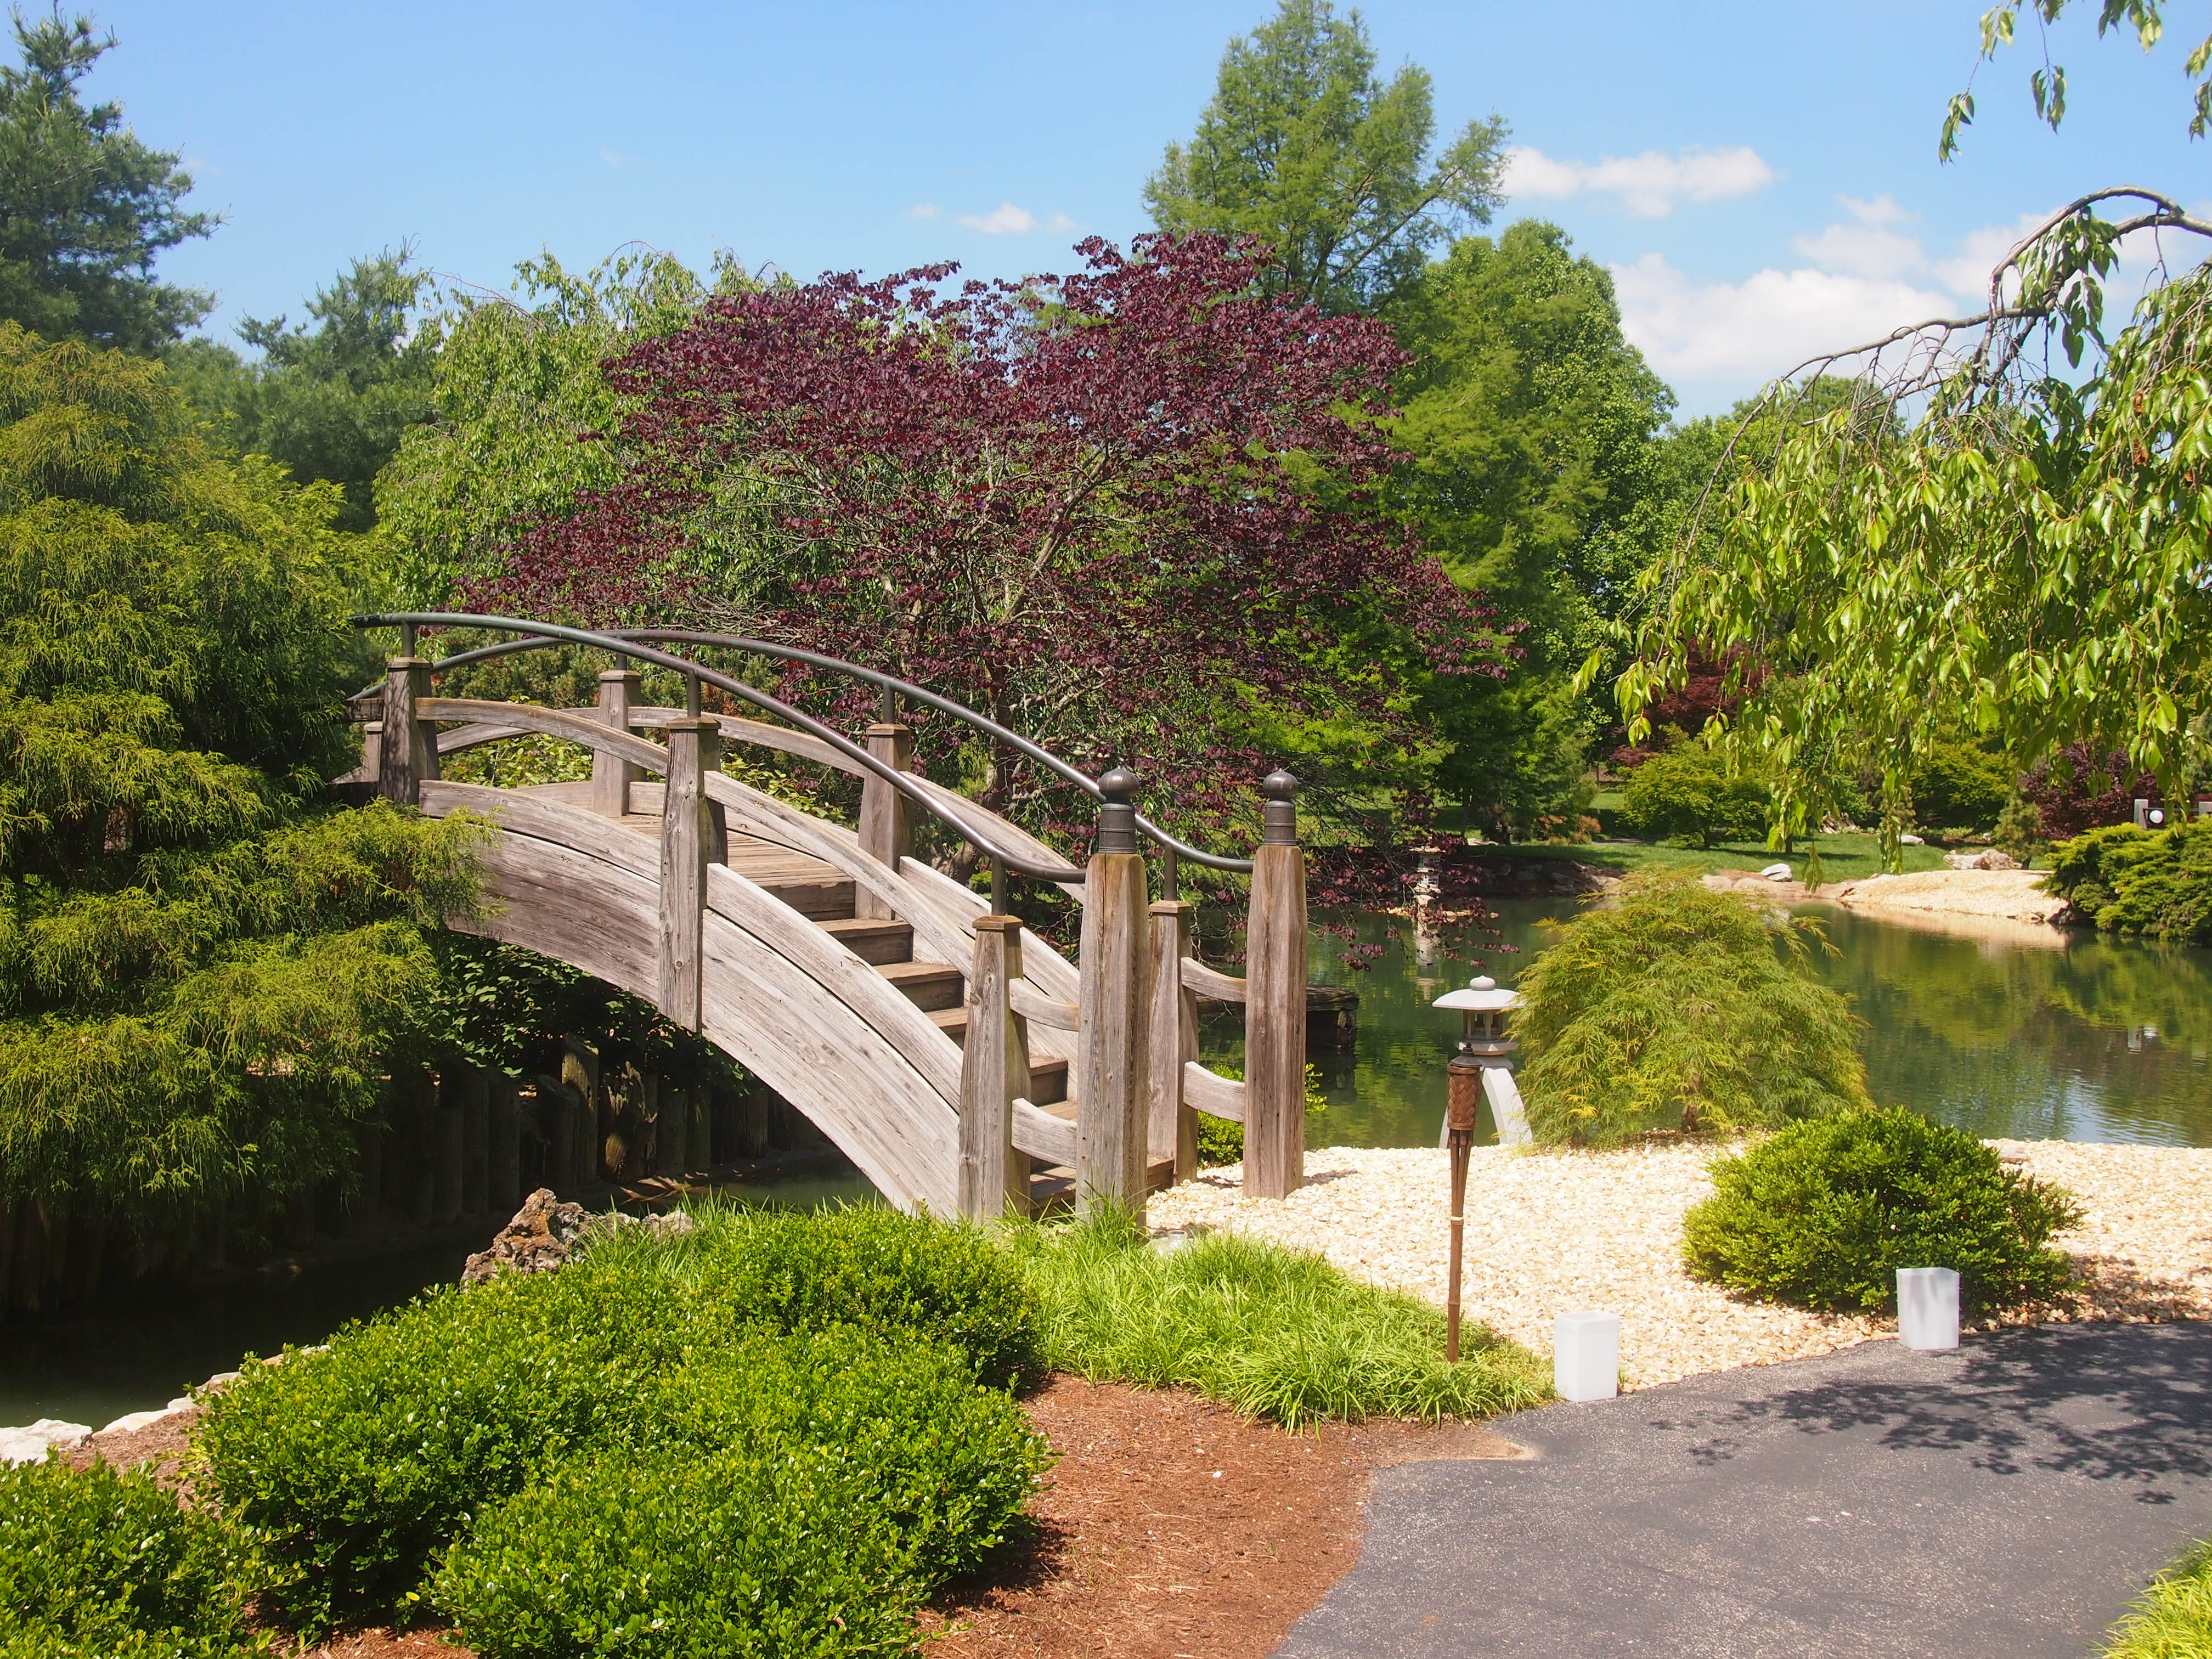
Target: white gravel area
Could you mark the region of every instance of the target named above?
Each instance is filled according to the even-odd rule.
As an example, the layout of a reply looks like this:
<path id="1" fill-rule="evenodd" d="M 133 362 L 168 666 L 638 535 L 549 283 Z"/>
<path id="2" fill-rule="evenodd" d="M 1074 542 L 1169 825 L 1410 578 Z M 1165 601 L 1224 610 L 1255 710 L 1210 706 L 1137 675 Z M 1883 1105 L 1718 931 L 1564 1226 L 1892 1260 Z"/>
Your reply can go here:
<path id="1" fill-rule="evenodd" d="M 1475 1148 L 1469 1170 L 1462 1305 L 1467 1316 L 1542 1354 L 1550 1352 L 1554 1315 L 1593 1307 L 1621 1315 L 1624 1382 L 1643 1388 L 1717 1370 L 1817 1355 L 1895 1332 L 1894 1320 L 1827 1316 L 1740 1299 L 1687 1275 L 1681 1265 L 1681 1216 L 1711 1191 L 1705 1164 L 1729 1149 L 1681 1143 L 1596 1153 Z M 2000 1153 L 2072 1190 L 2087 1212 L 2082 1227 L 2057 1241 L 2084 1261 L 2086 1291 L 2063 1306 L 2027 1310 L 2017 1321 L 2212 1317 L 2212 1150 L 1999 1142 Z M 1286 1200 L 1244 1200 L 1235 1165 L 1212 1170 L 1152 1199 L 1147 1217 L 1156 1232 L 1201 1224 L 1231 1228 L 1323 1255 L 1351 1274 L 1443 1304 L 1448 1258 L 1449 1172 L 1446 1154 L 1432 1149 L 1331 1148 L 1306 1154 L 1307 1184 Z"/>

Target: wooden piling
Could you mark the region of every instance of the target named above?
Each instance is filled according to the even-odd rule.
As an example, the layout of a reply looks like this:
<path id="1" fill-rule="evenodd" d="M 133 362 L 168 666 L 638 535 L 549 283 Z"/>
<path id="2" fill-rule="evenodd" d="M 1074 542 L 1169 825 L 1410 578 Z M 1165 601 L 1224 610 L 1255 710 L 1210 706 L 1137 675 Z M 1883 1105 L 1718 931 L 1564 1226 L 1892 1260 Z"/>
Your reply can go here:
<path id="1" fill-rule="evenodd" d="M 471 1066 L 459 1078 L 460 1123 L 462 1141 L 461 1207 L 465 1214 L 481 1214 L 489 1207 L 489 1138 L 490 1108 L 490 1074 L 482 1067 Z"/>
<path id="2" fill-rule="evenodd" d="M 1196 1111 L 1183 1102 L 1182 1065 L 1198 1057 L 1196 994 L 1183 985 L 1181 963 L 1189 952 L 1194 905 L 1167 899 L 1150 905 L 1152 980 L 1150 1027 L 1148 1036 L 1147 1142 L 1150 1159 L 1173 1159 L 1176 1182 L 1190 1180 L 1197 1171 Z"/>
<path id="3" fill-rule="evenodd" d="M 415 704 L 430 695 L 429 665 L 424 659 L 410 655 L 388 659 L 379 750 L 379 793 L 386 799 L 407 806 L 418 805 L 420 784 L 440 777 L 434 727 L 416 717 Z"/>
<path id="4" fill-rule="evenodd" d="M 603 750 L 592 752 L 592 810 L 607 817 L 621 817 L 630 811 L 630 786 L 642 779 L 641 768 Z M 608 670 L 599 676 L 599 718 L 611 729 L 626 732 L 630 730 L 629 712 L 637 702 L 641 677 L 631 671 Z"/>
<path id="5" fill-rule="evenodd" d="M 498 1215 L 512 1215 L 520 1204 L 522 1194 L 520 1170 L 520 1115 L 515 1085 L 503 1074 L 494 1073 L 487 1075 L 486 1183 L 488 1208 Z"/>
<path id="6" fill-rule="evenodd" d="M 1279 1200 L 1303 1184 L 1306 1028 L 1307 919 L 1303 852 L 1296 839 L 1296 778 L 1279 770 L 1265 781 L 1264 840 L 1255 853 L 1247 929 L 1248 982 L 1243 1187 L 1248 1195 Z"/>
<path id="7" fill-rule="evenodd" d="M 706 878 L 713 828 L 703 784 L 704 774 L 719 769 L 719 725 L 708 718 L 672 720 L 667 730 L 668 757 L 660 859 L 659 956 L 656 1003 L 664 1015 L 685 1030 L 696 1031 L 700 1025 Z"/>
<path id="8" fill-rule="evenodd" d="M 893 786 L 871 773 L 863 776 L 858 834 L 861 850 L 896 872 L 901 860 L 910 854 L 912 843 L 910 816 L 907 801 Z M 865 738 L 871 756 L 898 772 L 911 769 L 912 730 L 901 723 L 880 722 L 869 727 Z M 854 915 L 858 918 L 888 919 L 893 915 L 890 905 L 864 887 L 856 892 Z"/>
<path id="9" fill-rule="evenodd" d="M 965 999 L 968 1017 L 962 1055 L 958 1164 L 958 1206 L 962 1216 L 990 1221 L 1027 1211 L 1030 1170 L 1027 1157 L 1015 1150 L 1012 1141 L 1012 1102 L 1031 1093 L 1026 1021 L 1011 1007 L 1012 982 L 1022 976 L 1019 917 L 996 915 L 980 917 L 975 921 L 975 947 Z"/>
<path id="10" fill-rule="evenodd" d="M 1134 812 L 1127 799 L 1138 780 L 1125 769 L 1115 767 L 1100 781 L 1107 796 L 1094 852 L 1087 868 L 1080 941 L 1077 1098 L 1078 1203 L 1086 1212 L 1101 1206 L 1140 1210 L 1145 1200 L 1149 1079 L 1148 1056 L 1152 1001 L 1148 885 L 1145 861 L 1136 850 Z"/>
<path id="11" fill-rule="evenodd" d="M 462 1097 L 464 1090 L 461 1076 L 456 1073 L 440 1078 L 431 1085 L 430 1139 L 429 1148 L 432 1183 L 431 1221 L 441 1227 L 459 1220 L 463 1212 L 465 1151 Z"/>

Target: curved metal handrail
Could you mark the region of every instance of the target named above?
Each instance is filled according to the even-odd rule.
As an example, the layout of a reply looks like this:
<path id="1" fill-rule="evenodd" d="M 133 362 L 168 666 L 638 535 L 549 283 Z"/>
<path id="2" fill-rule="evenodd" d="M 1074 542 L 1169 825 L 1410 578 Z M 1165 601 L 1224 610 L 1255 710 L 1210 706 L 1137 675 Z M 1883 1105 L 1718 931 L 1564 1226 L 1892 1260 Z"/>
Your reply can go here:
<path id="1" fill-rule="evenodd" d="M 1006 744 L 1101 802 L 1107 799 L 1099 783 L 1040 745 L 951 699 L 884 672 L 806 649 L 741 636 L 676 629 L 617 629 L 601 631 L 605 638 L 627 641 L 660 641 L 701 645 L 780 659 L 848 675 L 942 713 Z M 1139 813 L 1134 817 L 1139 831 L 1178 858 L 1208 868 L 1238 873 L 1251 873 L 1253 860 L 1215 854 L 1191 846 Z M 453 613 L 393 613 L 353 619 L 360 626 L 506 626 L 537 629 L 542 625 Z M 430 665 L 436 672 L 469 663 L 545 647 L 574 630 L 556 631 L 544 624 L 548 637 L 504 641 L 454 654 Z M 691 672 L 708 672 L 686 662 Z"/>
<path id="2" fill-rule="evenodd" d="M 1068 864 L 1045 865 L 1003 848 L 984 833 L 946 814 L 911 775 L 887 765 L 829 726 L 732 677 L 665 651 L 588 630 L 520 619 L 459 613 L 424 612 L 361 615 L 351 619 L 356 627 L 464 626 L 510 629 L 579 644 L 684 672 L 784 719 L 836 749 L 862 771 L 880 778 L 919 807 L 1010 871 L 1037 879 L 1058 882 L 1083 879 L 1083 872 Z"/>

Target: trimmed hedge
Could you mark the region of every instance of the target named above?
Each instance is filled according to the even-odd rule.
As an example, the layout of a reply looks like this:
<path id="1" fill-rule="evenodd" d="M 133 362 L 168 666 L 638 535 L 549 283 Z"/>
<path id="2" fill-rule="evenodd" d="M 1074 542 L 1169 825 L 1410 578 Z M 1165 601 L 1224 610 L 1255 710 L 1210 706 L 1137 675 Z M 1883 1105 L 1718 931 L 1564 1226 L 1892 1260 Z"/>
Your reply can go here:
<path id="1" fill-rule="evenodd" d="M 101 1462 L 82 1473 L 52 1457 L 45 1462 L 0 1468 L 0 1653 L 6 1659 L 46 1659 L 46 1656 L 119 1655 L 134 1659 L 211 1659 L 260 1645 L 246 1632 L 246 1613 L 255 1587 L 233 1528 L 212 1513 L 182 1509 L 153 1476 L 141 1469 L 120 1473 Z"/>
<path id="2" fill-rule="evenodd" d="M 2102 932 L 2156 938 L 2180 944 L 2212 944 L 2212 819 L 2196 819 L 2149 832 L 2127 824 L 2094 829 L 2051 849 L 2047 889 L 2065 897 L 2076 913 Z"/>
<path id="3" fill-rule="evenodd" d="M 1685 1217 L 1685 1257 L 1692 1273 L 1756 1296 L 1829 1312 L 1895 1312 L 1897 1268 L 1941 1266 L 1960 1272 L 1962 1311 L 1979 1313 L 2053 1295 L 2070 1281 L 2071 1263 L 2047 1241 L 2079 1220 L 2079 1209 L 2063 1190 L 2004 1167 L 1993 1150 L 1966 1133 L 1901 1109 L 1858 1112 L 1792 1126 L 1736 1157 L 1716 1160 L 1709 1168 L 1717 1191 Z"/>
<path id="4" fill-rule="evenodd" d="M 835 1501 L 866 1509 L 898 1539 L 902 1576 L 924 1583 L 972 1565 L 1006 1534 L 1035 1485 L 1044 1452 L 1001 1383 L 1035 1374 L 1037 1364 L 1036 1301 L 1018 1267 L 977 1231 L 874 1208 L 820 1215 L 709 1209 L 688 1237 L 611 1235 L 555 1274 L 505 1277 L 468 1291 L 441 1291 L 272 1366 L 253 1365 L 212 1401 L 198 1439 L 203 1479 L 276 1567 L 274 1602 L 293 1624 L 314 1633 L 347 1617 L 408 1615 L 448 1547 L 483 1515 L 531 1516 L 569 1464 L 616 1467 L 627 1459 L 815 1456 L 811 1448 L 841 1446 L 848 1476 Z M 535 1549 L 557 1577 L 577 1540 L 553 1528 L 540 1540 L 482 1540 L 484 1561 Z M 501 1575 L 489 1569 L 465 1578 L 475 1607 Z M 483 1611 L 489 1626 L 505 1631 L 509 1614 Z"/>

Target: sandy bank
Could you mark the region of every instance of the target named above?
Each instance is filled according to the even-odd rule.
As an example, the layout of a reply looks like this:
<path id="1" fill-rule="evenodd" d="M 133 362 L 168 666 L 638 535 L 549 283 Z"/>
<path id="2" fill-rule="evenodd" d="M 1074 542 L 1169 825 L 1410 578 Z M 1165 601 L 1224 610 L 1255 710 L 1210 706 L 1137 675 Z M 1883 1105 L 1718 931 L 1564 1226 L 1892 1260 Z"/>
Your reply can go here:
<path id="1" fill-rule="evenodd" d="M 1712 1189 L 1705 1170 L 1716 1149 L 1696 1145 L 1569 1154 L 1477 1148 L 1470 1172 L 1463 1304 L 1471 1316 L 1541 1353 L 1550 1352 L 1554 1314 L 1593 1306 L 1623 1315 L 1623 1368 L 1632 1386 L 1648 1386 L 1702 1372 L 1820 1354 L 1894 1331 L 1893 1321 L 1821 1316 L 1790 1308 L 1742 1302 L 1688 1276 L 1680 1265 L 1682 1213 Z M 2087 1290 L 2071 1306 L 2035 1311 L 2038 1320 L 2212 1317 L 2212 1150 L 2035 1143 L 2000 1143 L 2001 1151 L 2071 1189 L 2088 1212 L 2081 1228 L 2059 1242 L 2085 1263 Z M 1309 1184 L 1285 1201 L 1244 1200 L 1232 1165 L 1154 1196 L 1147 1215 L 1155 1230 L 1203 1224 L 1234 1228 L 1322 1254 L 1352 1274 L 1443 1304 L 1447 1257 L 1448 1173 L 1445 1155 L 1431 1149 L 1334 1149 L 1308 1153 Z"/>

